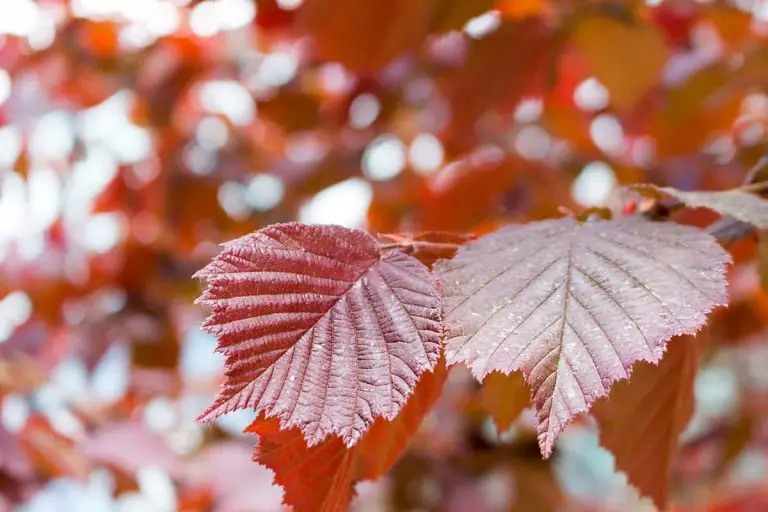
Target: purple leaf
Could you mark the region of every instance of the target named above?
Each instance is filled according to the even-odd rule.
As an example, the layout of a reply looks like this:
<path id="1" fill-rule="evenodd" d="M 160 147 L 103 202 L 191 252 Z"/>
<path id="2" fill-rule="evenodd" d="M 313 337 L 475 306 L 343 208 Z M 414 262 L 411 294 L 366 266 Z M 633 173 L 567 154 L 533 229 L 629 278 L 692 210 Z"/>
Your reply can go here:
<path id="1" fill-rule="evenodd" d="M 539 443 L 544 457 L 550 456 L 557 434 L 578 414 L 588 411 L 595 400 L 606 395 L 614 382 L 629 377 L 633 363 L 640 360 L 658 363 L 671 336 L 696 333 L 712 309 L 727 302 L 725 267 L 732 258 L 712 237 L 701 230 L 672 223 L 655 223 L 632 216 L 615 220 L 580 223 L 571 218 L 506 227 L 464 246 L 454 259 L 437 265 L 443 285 L 447 359 L 449 364 L 464 362 L 480 382 L 494 369 L 506 374 L 520 370 L 531 388 L 538 419 Z"/>
<path id="2" fill-rule="evenodd" d="M 334 434 L 339 436 L 352 447 L 378 416 L 393 419 L 405 403 L 423 372 L 433 369 L 441 351 L 440 302 L 435 281 L 426 266 L 412 257 L 397 251 L 380 252 L 376 239 L 362 231 L 333 226 L 315 226 L 292 223 L 271 226 L 226 244 L 222 253 L 196 275 L 208 281 L 208 288 L 198 301 L 213 310 L 203 327 L 218 337 L 218 350 L 226 355 L 226 382 L 212 405 L 199 419 L 208 421 L 230 411 L 249 408 L 280 418 L 282 428 L 299 427 L 311 446 Z"/>

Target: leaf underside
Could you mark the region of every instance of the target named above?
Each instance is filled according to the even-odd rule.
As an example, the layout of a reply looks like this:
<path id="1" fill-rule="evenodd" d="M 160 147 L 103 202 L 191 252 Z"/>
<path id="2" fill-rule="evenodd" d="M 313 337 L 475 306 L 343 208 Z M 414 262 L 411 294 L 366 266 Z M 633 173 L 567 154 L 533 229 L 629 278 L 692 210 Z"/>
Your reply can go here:
<path id="1" fill-rule="evenodd" d="M 481 402 L 484 408 L 491 416 L 499 432 L 508 430 L 524 410 L 531 406 L 530 391 L 521 374 L 517 372 L 507 375 L 497 372 L 491 372 L 484 381 L 481 392 Z"/>
<path id="2" fill-rule="evenodd" d="M 617 384 L 607 400 L 598 402 L 592 412 L 599 424 L 601 445 L 613 453 L 617 468 L 626 474 L 630 483 L 643 495 L 649 497 L 660 510 L 664 510 L 668 502 L 671 465 L 678 448 L 678 439 L 692 416 L 694 408 L 694 380 L 698 363 L 698 351 L 696 341 L 693 337 L 688 336 L 671 340 L 667 351 L 658 367 L 647 363 L 639 363 L 634 370 L 631 380 Z"/>
<path id="3" fill-rule="evenodd" d="M 762 198 L 755 194 L 738 190 L 712 191 L 682 191 L 669 187 L 660 187 L 658 190 L 671 196 L 691 207 L 708 208 L 722 215 L 728 215 L 744 222 L 750 223 L 761 229 L 768 229 L 768 200 Z"/>
<path id="4" fill-rule="evenodd" d="M 376 241 L 363 231 L 334 226 L 315 226 L 291 223 L 274 225 L 224 245 L 222 253 L 196 275 L 209 283 L 198 302 L 210 306 L 212 313 L 202 326 L 218 337 L 218 349 L 226 358 L 226 380 L 213 404 L 198 418 L 203 422 L 235 410 L 249 408 L 280 419 L 281 428 L 299 427 L 310 446 L 334 434 L 351 447 L 378 417 L 394 419 L 424 371 L 433 369 L 440 355 L 440 302 L 433 276 L 425 266 L 411 256 L 392 250 L 381 255 Z"/>
<path id="5" fill-rule="evenodd" d="M 444 358 L 437 365 L 434 371 L 424 374 L 398 416 L 391 422 L 379 417 L 369 430 L 354 447 L 348 448 L 337 437 L 331 437 L 313 446 L 308 446 L 300 431 L 296 428 L 281 430 L 277 420 L 258 418 L 245 431 L 258 434 L 260 438 L 254 454 L 254 460 L 273 470 L 275 474 L 275 482 L 284 488 L 284 503 L 293 507 L 296 512 L 308 512 L 348 510 L 349 504 L 354 494 L 354 485 L 359 481 L 379 478 L 395 463 L 420 427 L 422 421 L 441 393 L 447 375 Z"/>
<path id="6" fill-rule="evenodd" d="M 636 360 L 658 362 L 664 352 L 666 341 L 675 335 L 695 333 L 704 323 L 710 310 L 727 302 L 725 268 L 732 258 L 707 232 L 673 223 L 656 223 L 634 216 L 614 220 L 582 223 L 570 218 L 507 227 L 464 246 L 452 260 L 437 264 L 443 286 L 447 363 L 465 363 L 480 382 L 493 370 L 507 374 L 520 370 L 531 389 L 537 414 L 539 443 L 544 458 L 550 457 L 557 434 L 580 413 L 586 412 L 597 399 L 607 395 L 614 381 L 627 379 Z"/>

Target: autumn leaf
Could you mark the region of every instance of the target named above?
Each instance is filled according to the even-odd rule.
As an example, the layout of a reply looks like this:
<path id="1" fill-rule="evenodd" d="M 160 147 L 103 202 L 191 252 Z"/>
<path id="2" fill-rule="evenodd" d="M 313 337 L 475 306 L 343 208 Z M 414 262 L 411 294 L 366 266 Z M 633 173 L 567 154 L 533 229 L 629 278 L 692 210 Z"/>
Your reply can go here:
<path id="1" fill-rule="evenodd" d="M 481 15 L 494 7 L 494 0 L 432 0 L 435 7 L 431 29 L 432 33 L 441 33 L 453 30 L 461 30 L 466 22 L 473 18 Z"/>
<path id="2" fill-rule="evenodd" d="M 540 95 L 548 82 L 556 40 L 552 29 L 544 20 L 534 17 L 518 21 L 504 19 L 495 31 L 480 39 L 473 39 L 468 42 L 465 58 L 460 65 L 446 73 L 438 83 L 452 109 L 449 124 L 445 129 L 444 142 L 450 154 L 451 147 L 459 154 L 477 149 L 477 138 L 475 132 L 477 121 L 487 112 L 512 113 L 523 97 Z M 509 51 L 517 48 L 525 48 L 525 51 Z"/>
<path id="3" fill-rule="evenodd" d="M 658 362 L 671 336 L 695 333 L 704 323 L 710 310 L 727 302 L 725 267 L 732 259 L 710 235 L 696 228 L 670 223 L 656 223 L 637 217 L 624 217 L 616 220 L 580 222 L 570 218 L 507 227 L 465 245 L 454 259 L 437 265 L 444 292 L 444 309 L 448 364 L 465 363 L 480 382 L 494 370 L 507 374 L 520 370 L 531 388 L 538 419 L 539 444 L 545 458 L 550 456 L 557 435 L 579 413 L 586 412 L 597 399 L 607 395 L 613 382 L 628 378 L 636 360 Z"/>
<path id="4" fill-rule="evenodd" d="M 431 267 L 439 260 L 452 258 L 461 245 L 475 238 L 475 235 L 437 231 L 431 231 L 412 235 L 405 233 L 379 235 L 383 240 L 393 242 L 384 245 L 398 248 L 408 254 L 412 255 L 424 264 Z"/>
<path id="5" fill-rule="evenodd" d="M 272 469 L 275 474 L 275 482 L 285 488 L 284 503 L 293 506 L 296 512 L 309 511 L 331 511 L 348 510 L 349 503 L 354 495 L 354 486 L 357 482 L 382 476 L 395 462 L 411 440 L 434 403 L 440 395 L 447 374 L 443 358 L 434 370 L 424 375 L 398 416 L 392 422 L 379 418 L 355 447 L 347 448 L 336 436 L 310 447 L 297 428 L 282 431 L 277 420 L 260 418 L 247 428 L 246 432 L 259 434 L 260 438 L 254 456 L 255 461 Z"/>
<path id="6" fill-rule="evenodd" d="M 481 392 L 481 402 L 486 411 L 492 416 L 496 426 L 500 432 L 506 431 L 526 408 L 530 406 L 531 400 L 530 391 L 522 375 L 518 372 L 507 375 L 497 372 L 491 372 L 484 381 Z"/>
<path id="7" fill-rule="evenodd" d="M 663 34 L 656 26 L 637 19 L 629 23 L 604 16 L 584 17 L 578 22 L 572 35 L 572 41 L 587 60 L 592 73 L 609 91 L 611 104 L 621 111 L 631 111 L 638 103 L 659 81 L 669 53 Z"/>
<path id="8" fill-rule="evenodd" d="M 386 66 L 398 57 L 421 46 L 426 40 L 430 33 L 458 29 L 471 18 L 483 13 L 492 2 L 485 0 L 371 0 L 364 2 L 356 0 L 307 0 L 298 12 L 298 24 L 301 29 L 314 36 L 317 53 L 322 59 L 340 62 L 352 70 L 370 72 Z"/>
<path id="9" fill-rule="evenodd" d="M 682 82 L 665 91 L 665 98 L 660 108 L 654 112 L 650 129 L 657 141 L 657 151 L 660 156 L 665 158 L 698 152 L 721 126 L 732 126 L 740 114 L 741 98 L 732 87 L 727 88 L 722 85 L 729 81 L 729 69 L 725 63 L 718 62 L 694 72 Z"/>
<path id="10" fill-rule="evenodd" d="M 226 381 L 214 403 L 199 418 L 208 421 L 225 413 L 246 408 L 278 417 L 282 428 L 299 427 L 311 447 L 332 434 L 339 435 L 348 446 L 353 446 L 378 416 L 392 420 L 403 406 L 423 372 L 433 368 L 440 354 L 440 306 L 435 283 L 427 268 L 411 256 L 395 251 L 380 251 L 376 240 L 365 232 L 334 226 L 315 226 L 292 223 L 271 226 L 224 245 L 224 251 L 195 275 L 208 281 L 208 287 L 198 301 L 213 310 L 203 326 L 219 338 L 218 350 L 226 355 Z"/>
<path id="11" fill-rule="evenodd" d="M 640 189 L 649 187 L 675 198 L 693 208 L 701 207 L 710 209 L 722 215 L 728 215 L 745 222 L 752 224 L 761 229 L 768 229 L 768 201 L 753 193 L 743 190 L 735 189 L 720 191 L 683 191 L 670 187 L 658 187 L 646 184 L 635 187 Z"/>
<path id="12" fill-rule="evenodd" d="M 637 365 L 630 381 L 617 384 L 607 399 L 596 404 L 592 412 L 599 424 L 601 445 L 611 451 L 615 457 L 617 468 L 627 474 L 630 483 L 635 486 L 642 495 L 650 497 L 658 508 L 663 510 L 666 506 L 669 494 L 669 480 L 671 465 L 678 448 L 678 439 L 693 414 L 694 400 L 693 387 L 698 361 L 698 352 L 696 340 L 689 336 L 673 340 L 669 344 L 669 348 L 658 366 L 644 362 Z"/>

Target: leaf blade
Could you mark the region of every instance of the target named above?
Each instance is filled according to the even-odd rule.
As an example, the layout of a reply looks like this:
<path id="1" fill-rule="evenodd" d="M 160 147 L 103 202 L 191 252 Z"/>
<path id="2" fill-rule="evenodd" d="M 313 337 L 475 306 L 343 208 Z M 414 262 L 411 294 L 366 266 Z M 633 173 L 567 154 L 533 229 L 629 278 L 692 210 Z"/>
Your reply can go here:
<path id="1" fill-rule="evenodd" d="M 631 381 L 619 383 L 612 391 L 607 400 L 602 400 L 594 406 L 593 413 L 600 428 L 600 444 L 614 454 L 617 468 L 626 474 L 630 482 L 643 495 L 651 498 L 660 511 L 666 507 L 669 493 L 669 476 L 672 460 L 677 450 L 677 441 L 692 416 L 694 407 L 694 380 L 698 364 L 698 349 L 694 338 L 689 336 L 673 340 L 659 365 L 640 363 L 634 371 Z M 637 413 L 641 409 L 644 413 L 640 419 Z"/>
<path id="2" fill-rule="evenodd" d="M 510 375 L 505 375 L 499 372 L 491 372 L 484 382 L 481 391 L 481 402 L 484 408 L 492 417 L 499 433 L 509 429 L 523 411 L 531 405 L 530 391 L 521 374 L 517 372 Z"/>
<path id="3" fill-rule="evenodd" d="M 224 251 L 196 275 L 209 283 L 199 301 L 213 310 L 203 327 L 219 339 L 217 350 L 226 355 L 226 380 L 213 404 L 198 418 L 203 421 L 246 407 L 280 418 L 282 428 L 299 427 L 311 446 L 332 434 L 340 436 L 347 445 L 353 445 L 378 417 L 395 418 L 423 372 L 432 369 L 438 360 L 440 348 L 440 306 L 435 281 L 425 266 L 412 257 L 394 250 L 380 254 L 377 242 L 365 232 L 334 226 L 312 226 L 294 223 L 271 226 L 224 245 Z"/>
<path id="4" fill-rule="evenodd" d="M 722 215 L 727 215 L 751 224 L 761 229 L 768 229 L 768 201 L 753 193 L 738 190 L 710 191 L 683 191 L 670 187 L 654 187 L 660 191 L 673 197 L 691 207 L 698 207 L 710 209 Z"/>
<path id="5" fill-rule="evenodd" d="M 655 362 L 662 356 L 666 341 L 674 335 L 696 333 L 712 309 L 727 302 L 724 270 L 731 257 L 711 236 L 695 228 L 669 223 L 655 223 L 632 216 L 615 220 L 581 223 L 569 218 L 504 228 L 464 246 L 453 260 L 438 265 L 443 286 L 447 360 L 450 364 L 465 363 L 480 382 L 493 370 L 508 374 L 520 370 L 532 391 L 532 399 L 537 411 L 540 448 L 545 458 L 550 455 L 557 435 L 577 415 L 588 410 L 597 399 L 607 394 L 613 382 L 628 378 L 635 360 Z"/>
<path id="6" fill-rule="evenodd" d="M 313 446 L 309 446 L 298 429 L 281 430 L 277 419 L 258 418 L 244 431 L 258 434 L 260 439 L 254 454 L 254 461 L 271 469 L 275 474 L 275 482 L 284 488 L 284 503 L 293 506 L 296 511 L 327 511 L 346 510 L 354 495 L 354 485 L 359 481 L 379 478 L 395 463 L 418 430 L 423 420 L 441 394 L 447 374 L 444 357 L 440 359 L 434 370 L 424 375 L 400 413 L 392 422 L 379 417 L 355 447 L 348 448 L 337 438 L 331 437 Z"/>

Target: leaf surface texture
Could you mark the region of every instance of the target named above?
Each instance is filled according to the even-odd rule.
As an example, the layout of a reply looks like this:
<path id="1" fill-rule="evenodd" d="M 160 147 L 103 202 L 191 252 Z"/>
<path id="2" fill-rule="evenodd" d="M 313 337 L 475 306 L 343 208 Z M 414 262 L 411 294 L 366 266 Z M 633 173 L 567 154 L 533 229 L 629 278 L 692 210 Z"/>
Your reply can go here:
<path id="1" fill-rule="evenodd" d="M 614 381 L 628 378 L 635 361 L 658 362 L 671 336 L 696 333 L 714 307 L 727 303 L 725 268 L 731 257 L 707 232 L 678 224 L 651 222 L 634 216 L 614 220 L 581 223 L 570 218 L 507 227 L 464 246 L 452 260 L 438 264 L 443 287 L 447 362 L 466 364 L 480 382 L 493 370 L 507 374 L 520 370 L 531 389 L 538 420 L 539 443 L 544 457 L 550 456 L 557 434 L 580 413 L 586 412 L 597 399 L 607 395 Z"/>
<path id="2" fill-rule="evenodd" d="M 222 253 L 196 275 L 208 281 L 208 287 L 199 300 L 213 310 L 203 326 L 219 339 L 218 349 L 226 356 L 226 380 L 215 401 L 200 419 L 208 421 L 228 412 L 248 408 L 277 417 L 283 428 L 299 427 L 310 446 L 333 434 L 340 437 L 351 447 L 379 416 L 390 420 L 398 414 L 423 372 L 434 368 L 440 353 L 440 304 L 435 281 L 426 266 L 410 256 L 393 250 L 380 253 L 378 243 L 366 232 L 335 226 L 314 226 L 294 223 L 271 226 L 224 245 Z"/>

